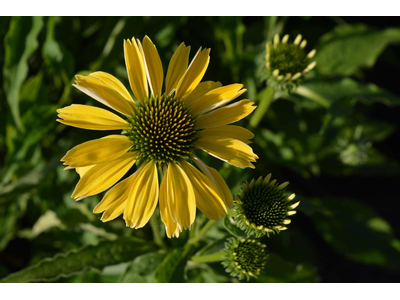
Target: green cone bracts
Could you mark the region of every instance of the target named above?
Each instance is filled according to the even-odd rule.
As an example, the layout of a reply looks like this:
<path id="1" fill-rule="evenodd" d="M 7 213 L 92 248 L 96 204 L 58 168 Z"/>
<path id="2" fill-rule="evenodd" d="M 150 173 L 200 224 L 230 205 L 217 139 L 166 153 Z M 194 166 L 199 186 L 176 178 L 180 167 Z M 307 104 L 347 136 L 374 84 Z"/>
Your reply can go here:
<path id="1" fill-rule="evenodd" d="M 222 263 L 226 270 L 231 276 L 239 278 L 241 280 L 245 278 L 256 277 L 259 275 L 264 268 L 267 260 L 266 245 L 262 244 L 254 239 L 247 239 L 229 238 L 225 245 L 224 254 Z"/>
<path id="2" fill-rule="evenodd" d="M 292 203 L 292 201 L 295 197 L 295 194 L 286 195 L 285 189 L 289 182 L 278 185 L 275 179 L 271 181 L 271 173 L 264 180 L 261 176 L 256 182 L 253 178 L 249 185 L 247 182 L 242 185 L 242 189 L 240 194 L 236 196 L 235 203 L 232 214 L 237 226 L 248 234 L 256 237 L 260 237 L 266 234 L 274 234 L 287 229 L 287 225 L 292 222 L 288 217 L 297 213 L 293 210 L 298 206 L 300 202 Z"/>
<path id="3" fill-rule="evenodd" d="M 301 77 L 306 73 L 310 71 L 315 67 L 316 61 L 310 62 L 316 53 L 315 49 L 308 53 L 308 55 L 305 49 L 307 43 L 306 39 L 302 41 L 302 36 L 299 34 L 295 39 L 293 43 L 289 43 L 289 35 L 285 35 L 281 41 L 278 34 L 275 34 L 273 44 L 271 42 L 267 42 L 266 47 L 266 62 L 268 81 L 268 85 L 277 90 L 286 90 L 291 91 L 297 86 Z"/>

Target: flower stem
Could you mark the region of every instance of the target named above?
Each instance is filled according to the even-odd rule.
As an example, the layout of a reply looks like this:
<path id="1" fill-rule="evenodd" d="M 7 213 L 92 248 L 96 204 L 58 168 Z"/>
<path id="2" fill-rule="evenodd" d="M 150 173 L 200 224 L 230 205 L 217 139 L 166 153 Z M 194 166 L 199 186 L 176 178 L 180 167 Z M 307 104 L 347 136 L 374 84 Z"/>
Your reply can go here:
<path id="1" fill-rule="evenodd" d="M 150 223 L 152 230 L 155 244 L 164 249 L 168 248 L 167 247 L 160 233 L 160 225 L 158 220 L 158 216 L 156 214 L 152 214 L 154 215 L 150 218 Z"/>
<path id="2" fill-rule="evenodd" d="M 200 256 L 192 256 L 191 259 L 192 261 L 202 263 L 208 263 L 221 261 L 223 258 L 224 252 L 220 251 L 212 254 Z"/>
<path id="3" fill-rule="evenodd" d="M 253 114 L 250 120 L 250 126 L 253 128 L 257 127 L 259 123 L 262 119 L 268 110 L 271 104 L 274 97 L 275 92 L 273 88 L 269 87 L 265 88 L 260 94 L 260 100 L 257 108 Z"/>
<path id="4" fill-rule="evenodd" d="M 200 230 L 197 235 L 192 238 L 187 242 L 190 244 L 196 244 L 199 240 L 200 242 L 201 238 L 208 232 L 208 230 L 217 222 L 213 220 L 209 220 Z"/>
<path id="5" fill-rule="evenodd" d="M 329 100 L 328 100 L 322 96 L 304 86 L 299 86 L 294 92 L 297 94 L 309 99 L 319 104 L 325 108 L 329 108 L 330 107 L 330 103 Z"/>

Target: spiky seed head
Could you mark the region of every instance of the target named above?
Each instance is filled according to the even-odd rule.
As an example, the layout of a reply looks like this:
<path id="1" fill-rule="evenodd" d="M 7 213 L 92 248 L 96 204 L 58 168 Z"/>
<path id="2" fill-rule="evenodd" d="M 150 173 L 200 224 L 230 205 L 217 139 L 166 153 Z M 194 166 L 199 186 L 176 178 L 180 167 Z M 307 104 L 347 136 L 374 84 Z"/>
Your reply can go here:
<path id="1" fill-rule="evenodd" d="M 133 117 L 129 119 L 130 129 L 126 131 L 126 135 L 132 140 L 133 144 L 132 151 L 137 151 L 139 159 L 150 159 L 158 163 L 166 163 L 187 157 L 191 152 L 196 136 L 195 121 L 192 117 L 190 111 L 182 100 L 176 99 L 172 96 L 163 95 L 162 97 L 155 96 L 144 100 L 144 103 L 138 103 L 135 108 L 135 113 Z"/>
<path id="2" fill-rule="evenodd" d="M 252 277 L 257 277 L 264 268 L 267 260 L 266 245 L 263 244 L 253 239 L 247 239 L 229 238 L 225 244 L 224 254 L 222 263 L 226 270 L 232 277 L 236 277 L 241 280 L 246 278 L 248 280 Z"/>
<path id="3" fill-rule="evenodd" d="M 301 77 L 306 73 L 310 71 L 314 68 L 316 63 L 310 61 L 314 56 L 316 52 L 315 49 L 308 53 L 306 52 L 305 48 L 307 44 L 307 40 L 302 40 L 302 35 L 300 34 L 294 39 L 293 43 L 289 43 L 289 35 L 285 35 L 280 42 L 279 34 L 275 34 L 272 47 L 271 42 L 267 42 L 266 53 L 266 62 L 268 81 L 269 85 L 276 90 L 283 90 L 292 91 L 298 84 Z"/>
<path id="4" fill-rule="evenodd" d="M 253 178 L 249 185 L 247 182 L 244 184 L 240 194 L 236 195 L 235 204 L 232 211 L 232 215 L 237 226 L 244 231 L 250 236 L 260 237 L 264 235 L 274 234 L 287 229 L 287 225 L 291 223 L 289 217 L 297 213 L 293 210 L 298 206 L 299 202 L 292 203 L 296 194 L 288 194 L 285 190 L 289 183 L 288 181 L 279 185 L 275 179 L 271 181 L 271 173 L 263 179 L 261 176 L 256 182 Z"/>

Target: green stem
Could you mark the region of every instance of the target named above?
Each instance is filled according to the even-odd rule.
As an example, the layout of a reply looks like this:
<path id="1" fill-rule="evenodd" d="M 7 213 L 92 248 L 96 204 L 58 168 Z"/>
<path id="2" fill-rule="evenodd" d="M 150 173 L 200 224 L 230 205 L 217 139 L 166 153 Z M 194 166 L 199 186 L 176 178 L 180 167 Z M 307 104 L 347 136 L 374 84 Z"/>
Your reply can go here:
<path id="1" fill-rule="evenodd" d="M 168 248 L 167 247 L 160 233 L 160 225 L 158 220 L 158 216 L 154 213 L 152 217 L 150 219 L 150 223 L 152 230 L 155 244 L 164 249 Z"/>
<path id="2" fill-rule="evenodd" d="M 57 17 L 53 16 L 49 16 L 47 24 L 47 34 L 46 39 L 51 40 L 55 39 L 54 38 L 55 19 Z"/>
<path id="3" fill-rule="evenodd" d="M 269 87 L 260 93 L 260 100 L 257 108 L 253 114 L 250 120 L 250 126 L 253 128 L 257 127 L 259 123 L 262 119 L 268 110 L 272 102 L 275 93 L 273 88 Z"/>
<path id="4" fill-rule="evenodd" d="M 327 99 L 311 90 L 303 86 L 299 86 L 295 91 L 296 94 L 300 95 L 309 99 L 319 104 L 325 108 L 329 108 L 330 107 L 330 103 Z"/>
<path id="5" fill-rule="evenodd" d="M 192 261 L 202 263 L 208 263 L 221 261 L 223 258 L 224 252 L 220 251 L 212 254 L 200 256 L 192 256 L 191 259 Z"/>
<path id="6" fill-rule="evenodd" d="M 209 220 L 201 229 L 196 236 L 195 236 L 188 241 L 189 244 L 195 244 L 201 240 L 201 239 L 208 231 L 208 230 L 217 222 L 213 220 Z"/>

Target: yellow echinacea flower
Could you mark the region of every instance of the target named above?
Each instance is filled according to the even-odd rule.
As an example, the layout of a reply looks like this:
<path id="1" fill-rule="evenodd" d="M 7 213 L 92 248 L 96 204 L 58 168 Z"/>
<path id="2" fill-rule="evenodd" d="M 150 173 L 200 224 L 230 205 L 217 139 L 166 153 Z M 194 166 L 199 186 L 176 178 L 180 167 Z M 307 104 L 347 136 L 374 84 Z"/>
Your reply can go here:
<path id="1" fill-rule="evenodd" d="M 168 237 L 178 237 L 183 228 L 190 228 L 195 219 L 196 207 L 210 219 L 216 220 L 225 215 L 233 203 L 231 192 L 217 170 L 207 166 L 193 153 L 193 149 L 200 149 L 239 168 L 254 167 L 252 163 L 258 158 L 248 145 L 253 133 L 239 126 L 229 125 L 249 115 L 256 108 L 249 99 L 228 104 L 245 92 L 241 83 L 223 86 L 218 82 L 209 81 L 201 82 L 210 61 L 210 49 L 200 49 L 188 65 L 190 48 L 182 43 L 172 56 L 165 79 L 165 89 L 163 93 L 164 71 L 156 47 L 146 35 L 142 44 L 138 39 L 124 40 L 124 52 L 129 81 L 135 100 L 120 81 L 108 73 L 94 72 L 87 76 L 77 75 L 75 87 L 121 115 L 115 114 L 105 109 L 83 105 L 73 105 L 57 110 L 60 123 L 76 127 L 93 130 L 122 130 L 122 134 L 111 135 L 81 144 L 71 149 L 62 159 L 69 170 L 75 168 L 81 177 L 71 197 L 77 200 L 100 193 L 112 187 L 94 209 L 94 213 L 103 213 L 101 220 L 106 223 L 122 214 L 127 226 L 137 229 L 143 227 L 149 220 L 159 202 L 161 218 L 165 225 Z M 117 183 L 136 163 L 137 169 L 131 176 Z M 162 178 L 160 184 L 159 173 Z"/>

